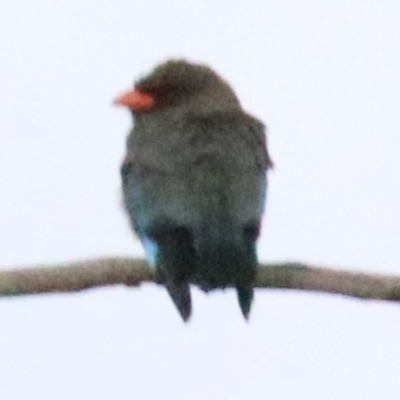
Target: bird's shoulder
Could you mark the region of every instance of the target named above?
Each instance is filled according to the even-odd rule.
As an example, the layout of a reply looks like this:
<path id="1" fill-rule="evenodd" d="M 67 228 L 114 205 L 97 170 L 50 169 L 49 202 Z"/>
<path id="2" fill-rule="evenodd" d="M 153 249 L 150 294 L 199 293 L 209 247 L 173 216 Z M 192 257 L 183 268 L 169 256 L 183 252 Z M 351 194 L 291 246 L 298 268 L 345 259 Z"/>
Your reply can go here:
<path id="1" fill-rule="evenodd" d="M 228 151 L 231 146 L 241 147 L 241 149 L 247 148 L 251 150 L 257 159 L 260 167 L 267 169 L 274 165 L 269 154 L 267 143 L 267 135 L 266 137 L 267 128 L 263 122 L 251 115 L 243 111 L 230 110 L 228 111 L 221 111 L 204 114 L 189 114 L 185 119 L 181 128 L 183 133 L 192 137 L 192 142 L 199 140 L 205 141 L 209 138 L 212 140 L 220 140 L 224 142 Z"/>

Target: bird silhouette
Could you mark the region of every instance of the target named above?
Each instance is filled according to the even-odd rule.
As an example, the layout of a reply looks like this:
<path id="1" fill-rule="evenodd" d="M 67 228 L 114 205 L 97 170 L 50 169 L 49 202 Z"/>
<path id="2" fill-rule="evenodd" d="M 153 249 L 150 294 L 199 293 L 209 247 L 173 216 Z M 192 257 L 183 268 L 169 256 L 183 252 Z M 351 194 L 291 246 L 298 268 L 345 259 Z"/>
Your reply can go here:
<path id="1" fill-rule="evenodd" d="M 244 317 L 248 318 L 253 298 L 253 289 L 257 264 L 256 243 L 259 236 L 267 189 L 267 171 L 272 165 L 267 149 L 264 124 L 243 110 L 234 92 L 227 82 L 209 67 L 180 60 L 170 60 L 158 66 L 148 75 L 138 80 L 132 89 L 114 100 L 117 105 L 128 107 L 132 113 L 134 125 L 127 139 L 126 154 L 121 169 L 124 205 L 133 228 L 143 244 L 149 262 L 155 269 L 159 281 L 163 283 L 184 321 L 190 318 L 192 310 L 190 284 L 196 284 L 205 291 L 230 287 L 236 287 L 240 307 Z"/>

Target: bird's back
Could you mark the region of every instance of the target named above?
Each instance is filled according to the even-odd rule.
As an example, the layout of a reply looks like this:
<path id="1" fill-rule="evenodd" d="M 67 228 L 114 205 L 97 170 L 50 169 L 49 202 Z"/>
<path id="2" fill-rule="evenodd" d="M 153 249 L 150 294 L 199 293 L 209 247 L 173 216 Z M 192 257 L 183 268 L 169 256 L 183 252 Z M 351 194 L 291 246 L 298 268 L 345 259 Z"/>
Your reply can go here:
<path id="1" fill-rule="evenodd" d="M 236 112 L 220 112 L 204 115 L 191 114 L 179 119 L 164 117 L 161 124 L 155 119 L 136 124 L 128 144 L 132 162 L 134 166 L 130 191 L 134 191 L 136 196 L 130 196 L 143 212 L 143 202 L 147 204 L 148 215 L 146 219 L 157 219 L 162 213 L 164 218 L 172 219 L 183 225 L 204 221 L 204 214 L 224 213 L 229 210 L 241 222 L 261 217 L 264 206 L 268 160 L 265 144 L 264 127 L 260 122 L 244 113 Z"/>

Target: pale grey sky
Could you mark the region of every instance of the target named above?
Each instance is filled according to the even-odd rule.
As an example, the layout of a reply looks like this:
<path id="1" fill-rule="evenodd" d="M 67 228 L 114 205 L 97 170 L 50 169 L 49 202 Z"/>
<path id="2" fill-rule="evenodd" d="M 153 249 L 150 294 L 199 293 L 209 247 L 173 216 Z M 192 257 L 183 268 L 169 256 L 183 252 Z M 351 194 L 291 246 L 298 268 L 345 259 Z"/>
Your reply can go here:
<path id="1" fill-rule="evenodd" d="M 154 65 L 174 55 L 210 64 L 233 85 L 246 108 L 268 124 L 270 149 L 277 167 L 270 177 L 270 191 L 259 253 L 262 261 L 291 259 L 352 269 L 400 274 L 400 111 L 400 3 L 394 1 L 340 0 L 212 1 L 190 2 L 182 0 L 109 1 L 15 0 L 0 5 L 0 218 L 0 268 L 114 255 L 142 255 L 141 247 L 131 233 L 120 205 L 119 165 L 124 149 L 124 141 L 131 122 L 128 113 L 111 105 L 113 98 Z M 242 320 L 233 292 L 206 295 L 195 290 L 193 320 L 184 326 L 164 290 L 147 284 L 139 289 L 111 288 L 70 295 L 37 296 L 0 301 L 0 400 L 217 399 L 398 400 L 400 385 L 400 308 L 396 305 L 301 293 L 258 290 L 249 325 Z"/>

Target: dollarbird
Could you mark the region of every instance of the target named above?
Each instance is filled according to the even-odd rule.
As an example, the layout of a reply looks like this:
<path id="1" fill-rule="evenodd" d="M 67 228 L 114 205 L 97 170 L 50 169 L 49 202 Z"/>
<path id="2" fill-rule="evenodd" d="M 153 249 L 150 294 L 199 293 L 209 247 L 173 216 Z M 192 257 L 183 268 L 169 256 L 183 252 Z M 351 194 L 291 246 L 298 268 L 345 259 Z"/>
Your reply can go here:
<path id="1" fill-rule="evenodd" d="M 164 284 L 184 322 L 190 318 L 192 310 L 190 284 L 195 284 L 205 291 L 235 287 L 243 317 L 248 318 L 253 298 L 253 289 L 257 264 L 256 243 L 259 236 L 267 189 L 267 171 L 272 165 L 266 145 L 265 127 L 262 122 L 245 112 L 230 85 L 208 66 L 177 59 L 164 62 L 147 75 L 136 81 L 132 90 L 122 94 L 115 100 L 115 104 L 126 107 L 131 111 L 134 124 L 126 143 L 126 154 L 121 167 L 123 202 L 132 227 L 143 244 L 149 264 L 154 267 L 159 282 Z"/>

